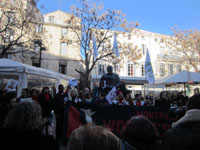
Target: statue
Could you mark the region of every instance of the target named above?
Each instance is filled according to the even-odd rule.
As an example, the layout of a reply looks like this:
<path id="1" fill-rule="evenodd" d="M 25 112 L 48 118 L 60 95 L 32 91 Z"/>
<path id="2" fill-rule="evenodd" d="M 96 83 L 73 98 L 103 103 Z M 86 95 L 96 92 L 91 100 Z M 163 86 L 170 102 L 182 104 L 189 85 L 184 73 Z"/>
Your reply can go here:
<path id="1" fill-rule="evenodd" d="M 113 73 L 113 67 L 109 65 L 107 68 L 107 73 L 102 75 L 101 79 L 100 80 L 100 84 L 99 86 L 101 91 L 106 93 L 107 95 L 109 91 L 115 86 L 117 89 L 120 85 L 120 79 L 118 75 L 119 74 Z"/>

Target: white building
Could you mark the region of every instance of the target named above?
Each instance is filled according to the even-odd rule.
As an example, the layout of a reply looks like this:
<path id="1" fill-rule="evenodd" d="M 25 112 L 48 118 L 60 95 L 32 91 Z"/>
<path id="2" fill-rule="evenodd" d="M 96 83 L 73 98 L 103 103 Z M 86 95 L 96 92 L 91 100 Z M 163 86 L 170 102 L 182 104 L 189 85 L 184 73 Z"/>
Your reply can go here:
<path id="1" fill-rule="evenodd" d="M 114 69 L 114 72 L 118 73 L 121 79 L 126 81 L 125 82 L 129 85 L 127 87 L 134 91 L 137 93 L 142 91 L 144 87 L 144 83 L 148 83 L 147 82 L 145 78 L 145 69 L 144 67 L 147 49 L 148 49 L 150 56 L 154 74 L 155 78 L 156 79 L 157 79 L 170 75 L 174 74 L 183 70 L 186 70 L 186 66 L 183 64 L 176 63 L 175 59 L 178 59 L 176 58 L 170 58 L 170 50 L 164 41 L 165 38 L 169 38 L 171 36 L 151 32 L 137 29 L 136 29 L 132 32 L 130 37 L 125 37 L 119 33 L 118 32 L 117 41 L 124 42 L 128 42 L 132 43 L 140 48 L 141 58 L 137 60 L 133 61 L 126 58 L 123 58 L 124 62 L 122 65 L 114 65 L 109 63 L 109 61 L 99 61 L 92 72 L 92 76 L 93 82 L 98 82 L 101 77 L 102 74 L 106 73 L 106 69 L 108 65 L 112 65 Z M 120 48 L 119 51 L 120 53 Z"/>
<path id="2" fill-rule="evenodd" d="M 80 45 L 77 45 L 75 41 L 74 43 L 75 37 L 71 31 L 69 20 L 70 20 L 71 15 L 67 13 L 58 10 L 54 12 L 53 12 L 43 15 L 44 17 L 43 32 L 43 40 L 44 46 L 46 50 L 42 52 L 42 67 L 68 75 L 76 78 L 79 79 L 79 74 L 74 70 L 80 68 L 80 62 L 81 58 L 80 51 Z"/>

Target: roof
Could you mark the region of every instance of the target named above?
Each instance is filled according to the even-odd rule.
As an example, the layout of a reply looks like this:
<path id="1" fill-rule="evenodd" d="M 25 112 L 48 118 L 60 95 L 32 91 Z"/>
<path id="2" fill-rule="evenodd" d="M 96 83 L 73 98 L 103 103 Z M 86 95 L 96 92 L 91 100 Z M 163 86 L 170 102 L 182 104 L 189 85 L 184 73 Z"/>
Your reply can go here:
<path id="1" fill-rule="evenodd" d="M 34 67 L 29 65 L 18 62 L 8 59 L 0 59 L 0 73 L 21 73 L 25 72 L 24 73 L 36 75 L 41 76 L 53 78 L 60 78 L 68 80 L 71 80 L 75 78 L 66 75 L 60 74 L 60 73 L 41 68 Z"/>

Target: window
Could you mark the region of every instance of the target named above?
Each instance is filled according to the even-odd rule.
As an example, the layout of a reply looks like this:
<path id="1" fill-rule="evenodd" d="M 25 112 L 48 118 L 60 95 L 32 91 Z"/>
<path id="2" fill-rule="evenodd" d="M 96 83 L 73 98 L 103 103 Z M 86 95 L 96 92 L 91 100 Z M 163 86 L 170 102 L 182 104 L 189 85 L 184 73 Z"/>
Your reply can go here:
<path id="1" fill-rule="evenodd" d="M 141 45 L 142 49 L 142 54 L 145 55 L 146 49 L 146 45 L 144 44 Z"/>
<path id="2" fill-rule="evenodd" d="M 67 28 L 62 28 L 61 31 L 63 33 L 61 33 L 64 38 L 67 34 Z"/>
<path id="3" fill-rule="evenodd" d="M 128 34 L 128 40 L 131 40 L 131 34 Z"/>
<path id="4" fill-rule="evenodd" d="M 16 3 L 16 1 L 14 0 L 10 0 L 10 4 L 13 5 L 17 4 Z"/>
<path id="5" fill-rule="evenodd" d="M 40 67 L 40 62 L 32 62 L 32 66 L 36 67 Z"/>
<path id="6" fill-rule="evenodd" d="M 143 36 L 140 38 L 143 40 L 145 40 L 145 37 Z"/>
<path id="7" fill-rule="evenodd" d="M 157 38 L 154 38 L 154 42 L 157 42 Z"/>
<path id="8" fill-rule="evenodd" d="M 141 65 L 141 76 L 145 76 L 145 72 L 144 65 Z"/>
<path id="9" fill-rule="evenodd" d="M 178 72 L 176 73 L 181 72 L 181 65 L 177 65 L 176 68 L 176 72 Z"/>
<path id="10" fill-rule="evenodd" d="M 165 48 L 162 46 L 160 46 L 160 51 L 164 52 Z"/>
<path id="11" fill-rule="evenodd" d="M 115 73 L 118 72 L 119 68 L 119 64 L 115 64 L 114 67 L 114 71 Z"/>
<path id="12" fill-rule="evenodd" d="M 39 52 L 41 47 L 41 40 L 35 40 L 33 44 L 34 44 L 34 50 Z"/>
<path id="13" fill-rule="evenodd" d="M 66 74 L 67 74 L 67 63 L 65 62 L 59 62 L 59 73 Z"/>
<path id="14" fill-rule="evenodd" d="M 49 16 L 49 23 L 54 23 L 54 16 Z"/>
<path id="15" fill-rule="evenodd" d="M 165 64 L 161 63 L 160 66 L 160 77 L 164 77 L 165 75 Z"/>
<path id="16" fill-rule="evenodd" d="M 135 70 L 134 66 L 135 68 L 134 63 L 128 63 L 128 67 L 127 65 L 128 69 L 128 76 L 135 76 Z"/>
<path id="17" fill-rule="evenodd" d="M 36 31 L 37 33 L 41 33 L 42 31 L 42 24 L 36 24 Z"/>
<path id="18" fill-rule="evenodd" d="M 98 67 L 98 75 L 101 75 L 105 73 L 105 65 L 103 64 L 99 64 Z"/>
<path id="19" fill-rule="evenodd" d="M 189 66 L 187 64 L 185 67 L 186 71 L 189 71 Z"/>
<path id="20" fill-rule="evenodd" d="M 61 43 L 60 54 L 60 55 L 65 56 L 67 55 L 67 43 Z"/>
<path id="21" fill-rule="evenodd" d="M 173 75 L 173 64 L 168 64 L 168 75 Z"/>

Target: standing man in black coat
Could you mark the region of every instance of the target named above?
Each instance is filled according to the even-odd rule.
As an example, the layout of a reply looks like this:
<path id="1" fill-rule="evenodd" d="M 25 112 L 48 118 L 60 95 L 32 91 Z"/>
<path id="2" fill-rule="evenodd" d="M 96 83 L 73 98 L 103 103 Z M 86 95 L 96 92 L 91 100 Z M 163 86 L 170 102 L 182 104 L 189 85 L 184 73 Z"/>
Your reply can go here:
<path id="1" fill-rule="evenodd" d="M 65 103 L 64 99 L 66 96 L 64 92 L 64 87 L 61 83 L 58 87 L 58 93 L 55 95 L 54 100 L 54 111 L 56 118 L 56 139 L 60 141 L 61 139 L 62 132 L 62 128 L 64 116 Z"/>

